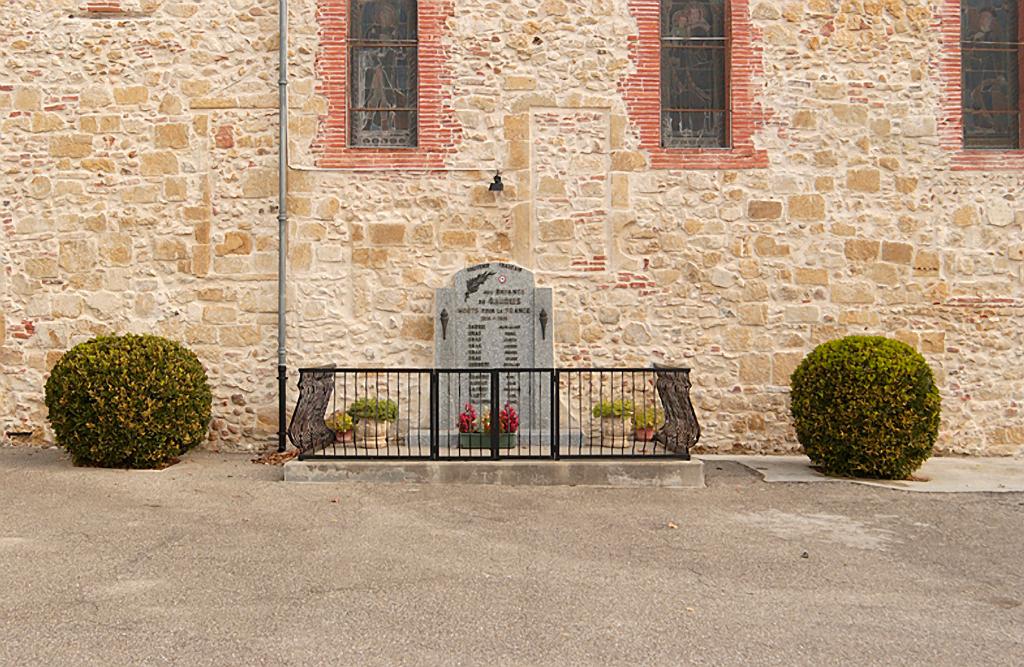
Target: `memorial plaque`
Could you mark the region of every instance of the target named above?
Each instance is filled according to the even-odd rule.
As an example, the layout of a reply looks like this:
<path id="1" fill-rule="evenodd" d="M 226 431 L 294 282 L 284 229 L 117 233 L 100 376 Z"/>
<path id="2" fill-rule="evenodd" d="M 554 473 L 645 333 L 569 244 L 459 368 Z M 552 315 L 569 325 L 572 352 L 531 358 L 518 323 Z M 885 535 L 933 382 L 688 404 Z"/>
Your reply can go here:
<path id="1" fill-rule="evenodd" d="M 470 267 L 455 274 L 451 287 L 436 290 L 435 364 L 438 369 L 458 369 L 471 370 L 553 368 L 552 289 L 535 287 L 533 273 L 523 268 L 509 263 L 488 263 Z M 521 429 L 544 429 L 549 423 L 550 374 L 501 373 L 499 385 L 500 404 L 511 403 L 520 414 Z M 441 376 L 441 420 L 458 414 L 466 402 L 485 407 L 489 405 L 491 386 L 490 373 L 468 373 Z"/>

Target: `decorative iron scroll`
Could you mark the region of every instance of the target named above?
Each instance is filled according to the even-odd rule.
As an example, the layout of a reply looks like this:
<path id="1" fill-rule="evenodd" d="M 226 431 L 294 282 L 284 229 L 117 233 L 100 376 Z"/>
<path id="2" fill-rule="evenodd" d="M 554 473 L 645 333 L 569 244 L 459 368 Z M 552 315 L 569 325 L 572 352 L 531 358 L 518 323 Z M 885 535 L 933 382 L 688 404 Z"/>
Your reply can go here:
<path id="1" fill-rule="evenodd" d="M 656 387 L 666 414 L 664 423 L 653 436 L 654 441 L 662 445 L 666 449 L 689 459 L 689 450 L 699 441 L 701 430 L 689 394 L 691 386 L 688 369 L 682 370 L 675 370 L 655 364 Z"/>
<path id="2" fill-rule="evenodd" d="M 335 440 L 335 433 L 325 425 L 325 416 L 334 388 L 334 371 L 330 368 L 322 369 L 304 369 L 300 371 L 299 388 L 299 397 L 288 430 L 289 439 L 300 452 L 322 449 Z"/>

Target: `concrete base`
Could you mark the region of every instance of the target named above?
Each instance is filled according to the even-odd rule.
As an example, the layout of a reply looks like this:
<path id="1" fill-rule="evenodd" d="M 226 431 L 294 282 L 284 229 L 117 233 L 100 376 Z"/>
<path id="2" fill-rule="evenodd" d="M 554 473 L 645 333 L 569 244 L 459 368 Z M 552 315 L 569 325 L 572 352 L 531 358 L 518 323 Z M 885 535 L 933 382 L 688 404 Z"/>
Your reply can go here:
<path id="1" fill-rule="evenodd" d="M 378 461 L 344 460 L 289 461 L 284 466 L 284 480 L 292 482 L 312 482 L 329 483 L 355 481 L 379 483 L 403 482 L 422 483 L 531 485 L 543 486 L 564 485 L 570 486 L 704 488 L 703 462 L 696 460 L 588 460 L 537 461 L 491 460 L 473 461 Z"/>

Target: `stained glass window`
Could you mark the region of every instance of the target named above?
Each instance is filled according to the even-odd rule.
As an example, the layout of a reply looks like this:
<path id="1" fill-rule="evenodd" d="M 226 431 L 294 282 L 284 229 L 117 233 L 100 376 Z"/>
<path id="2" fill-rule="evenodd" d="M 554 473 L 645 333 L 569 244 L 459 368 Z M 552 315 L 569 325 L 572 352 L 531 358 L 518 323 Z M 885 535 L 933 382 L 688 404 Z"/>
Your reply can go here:
<path id="1" fill-rule="evenodd" d="M 965 148 L 1020 148 L 1020 77 L 1019 66 L 1020 50 L 1017 0 L 961 0 L 962 94 L 964 140 Z"/>
<path id="2" fill-rule="evenodd" d="M 349 46 L 351 81 L 349 93 L 350 145 L 354 147 L 416 147 L 417 138 L 417 21 L 415 0 L 351 0 Z"/>
<path id="3" fill-rule="evenodd" d="M 727 90 L 729 48 L 726 0 L 661 0 L 661 125 L 662 147 L 670 148 L 727 147 L 728 143 L 729 108 Z"/>

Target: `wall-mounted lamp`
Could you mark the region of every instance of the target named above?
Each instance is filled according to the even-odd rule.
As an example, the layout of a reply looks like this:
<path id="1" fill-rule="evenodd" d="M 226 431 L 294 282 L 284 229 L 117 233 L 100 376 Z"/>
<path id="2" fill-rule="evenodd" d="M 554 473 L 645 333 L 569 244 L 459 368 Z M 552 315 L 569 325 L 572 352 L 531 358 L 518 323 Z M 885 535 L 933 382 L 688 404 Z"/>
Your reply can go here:
<path id="1" fill-rule="evenodd" d="M 504 188 L 500 174 L 500 171 L 496 171 L 494 176 L 493 181 L 488 188 L 490 192 L 502 192 Z"/>

